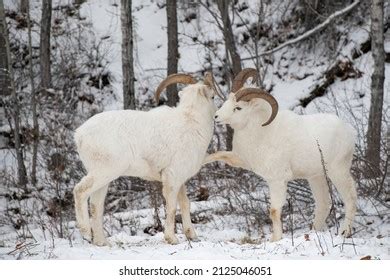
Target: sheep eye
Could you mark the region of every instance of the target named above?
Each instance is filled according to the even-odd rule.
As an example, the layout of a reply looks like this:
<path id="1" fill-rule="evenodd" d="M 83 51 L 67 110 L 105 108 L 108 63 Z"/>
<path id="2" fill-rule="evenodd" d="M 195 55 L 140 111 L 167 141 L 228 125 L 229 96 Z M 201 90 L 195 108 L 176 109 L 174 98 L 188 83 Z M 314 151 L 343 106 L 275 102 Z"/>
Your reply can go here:
<path id="1" fill-rule="evenodd" d="M 243 109 L 240 107 L 236 107 L 235 106 L 234 111 Z"/>

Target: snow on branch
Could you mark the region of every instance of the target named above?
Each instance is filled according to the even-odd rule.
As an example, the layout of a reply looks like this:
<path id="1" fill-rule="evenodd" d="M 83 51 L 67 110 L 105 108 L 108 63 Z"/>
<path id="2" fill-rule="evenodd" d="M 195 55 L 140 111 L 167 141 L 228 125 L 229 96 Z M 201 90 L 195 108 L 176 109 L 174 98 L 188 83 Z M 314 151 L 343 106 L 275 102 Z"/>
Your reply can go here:
<path id="1" fill-rule="evenodd" d="M 261 53 L 257 56 L 263 56 L 271 54 L 284 48 L 290 45 L 295 44 L 309 37 L 328 26 L 332 21 L 341 16 L 347 13 L 356 7 L 360 2 L 360 0 L 356 0 L 355 2 L 341 10 L 338 11 L 329 16 L 325 21 L 318 25 L 314 28 L 297 37 L 282 44 L 270 50 Z M 242 59 L 243 60 L 247 60 L 255 58 L 255 56 L 251 57 L 250 57 Z"/>

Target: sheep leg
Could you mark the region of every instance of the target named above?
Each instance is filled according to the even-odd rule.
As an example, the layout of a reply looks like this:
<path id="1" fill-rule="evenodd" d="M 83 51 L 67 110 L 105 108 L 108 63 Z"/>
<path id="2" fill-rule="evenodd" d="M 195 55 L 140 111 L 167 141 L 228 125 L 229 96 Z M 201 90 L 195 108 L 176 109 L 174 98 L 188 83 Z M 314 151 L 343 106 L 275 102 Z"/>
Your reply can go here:
<path id="1" fill-rule="evenodd" d="M 198 240 L 197 235 L 194 229 L 191 221 L 190 212 L 190 202 L 188 196 L 187 197 L 186 187 L 184 184 L 180 189 L 180 190 L 178 194 L 179 207 L 180 205 L 182 220 L 183 230 L 186 236 L 189 240 L 197 241 Z"/>
<path id="2" fill-rule="evenodd" d="M 180 187 L 173 187 L 169 184 L 165 183 L 163 183 L 163 195 L 165 199 L 166 203 L 166 218 L 164 232 L 164 237 L 166 241 L 170 244 L 175 245 L 173 244 L 178 244 L 179 242 L 174 232 L 175 220 L 177 205 L 178 194 Z"/>
<path id="3" fill-rule="evenodd" d="M 271 203 L 270 208 L 270 217 L 272 221 L 273 232 L 270 241 L 272 242 L 280 240 L 282 237 L 282 230 L 281 213 L 284 202 L 285 203 L 287 191 L 287 186 L 286 182 L 282 181 L 275 181 L 269 183 L 270 189 L 270 199 Z"/>
<path id="4" fill-rule="evenodd" d="M 246 166 L 244 162 L 240 159 L 238 155 L 237 156 L 234 152 L 226 151 L 220 151 L 218 152 L 217 152 L 207 156 L 203 163 L 204 164 L 210 163 L 216 161 L 222 161 L 234 167 L 246 168 Z"/>
<path id="5" fill-rule="evenodd" d="M 311 187 L 312 192 L 315 202 L 315 209 L 314 216 L 313 229 L 319 231 L 326 229 L 326 218 L 328 217 L 330 209 L 330 202 L 329 187 L 326 180 L 325 176 L 321 175 L 319 176 L 313 177 L 308 180 Z"/>
<path id="6" fill-rule="evenodd" d="M 93 193 L 101 188 L 106 187 L 108 183 L 115 179 L 120 175 L 115 176 L 111 173 L 101 174 L 102 173 L 92 175 L 90 173 L 82 179 L 79 184 L 76 185 L 74 189 L 76 215 L 78 226 L 83 237 L 87 239 L 87 240 L 91 240 L 92 235 L 91 226 L 89 218 L 88 207 L 88 200 Z"/>
<path id="7" fill-rule="evenodd" d="M 91 226 L 92 228 L 93 244 L 100 246 L 110 245 L 109 244 L 105 237 L 103 227 L 103 223 L 104 203 L 108 188 L 108 184 L 92 193 L 90 199 Z"/>
<path id="8" fill-rule="evenodd" d="M 73 191 L 74 194 L 75 210 L 77 225 L 83 237 L 88 240 L 91 240 L 91 227 L 89 222 L 88 203 L 86 194 L 85 194 L 87 190 L 91 188 L 93 184 L 93 177 L 89 175 L 83 177 L 81 181 L 76 185 Z"/>
<path id="9" fill-rule="evenodd" d="M 331 179 L 335 185 L 337 189 L 340 194 L 345 206 L 345 218 L 340 230 L 341 234 L 346 237 L 350 237 L 352 233 L 352 224 L 355 216 L 356 210 L 357 196 L 354 181 L 349 171 L 331 170 L 333 171 L 329 171 L 329 175 Z"/>

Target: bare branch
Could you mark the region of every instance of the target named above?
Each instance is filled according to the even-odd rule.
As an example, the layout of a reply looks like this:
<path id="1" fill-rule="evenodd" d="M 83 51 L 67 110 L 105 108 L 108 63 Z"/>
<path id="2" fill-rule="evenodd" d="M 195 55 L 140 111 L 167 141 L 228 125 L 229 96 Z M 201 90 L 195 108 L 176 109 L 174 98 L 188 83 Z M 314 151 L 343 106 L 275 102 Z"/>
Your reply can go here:
<path id="1" fill-rule="evenodd" d="M 356 7 L 360 2 L 360 0 L 356 0 L 355 2 L 343 9 L 334 13 L 328 17 L 325 21 L 318 25 L 314 28 L 297 37 L 282 44 L 277 47 L 267 51 L 258 54 L 258 56 L 263 56 L 271 54 L 280 50 L 290 45 L 295 44 L 305 39 L 306 39 L 316 33 L 325 28 L 333 21 L 337 18 L 347 13 Z M 243 60 L 250 60 L 256 58 L 254 57 L 250 57 L 246 58 L 241 59 Z"/>

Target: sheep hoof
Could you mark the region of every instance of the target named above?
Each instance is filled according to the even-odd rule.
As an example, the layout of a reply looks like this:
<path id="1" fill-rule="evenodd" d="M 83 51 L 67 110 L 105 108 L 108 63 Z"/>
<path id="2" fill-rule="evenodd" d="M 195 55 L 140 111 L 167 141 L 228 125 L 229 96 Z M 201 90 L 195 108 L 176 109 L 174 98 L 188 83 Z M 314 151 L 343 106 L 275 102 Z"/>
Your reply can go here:
<path id="1" fill-rule="evenodd" d="M 105 238 L 103 239 L 94 239 L 93 242 L 94 245 L 103 247 L 104 246 L 112 247 L 111 246 L 111 245 Z"/>
<path id="2" fill-rule="evenodd" d="M 350 238 L 352 235 L 352 231 L 350 226 L 345 226 L 341 227 L 340 231 L 340 235 L 341 235 L 346 238 Z"/>
<path id="3" fill-rule="evenodd" d="M 175 245 L 179 244 L 179 241 L 177 237 L 175 236 L 165 236 L 165 239 L 168 244 Z"/>
<path id="4" fill-rule="evenodd" d="M 281 240 L 282 236 L 281 238 L 281 235 L 277 235 L 273 234 L 270 240 L 270 242 L 275 242 Z"/>
<path id="5" fill-rule="evenodd" d="M 199 241 L 199 240 L 195 231 L 193 228 L 189 228 L 185 230 L 185 235 L 187 238 L 188 239 L 195 242 Z"/>
<path id="6" fill-rule="evenodd" d="M 91 242 L 92 238 L 92 236 L 91 229 L 87 227 L 83 226 L 78 226 L 80 232 L 83 238 L 84 239 L 90 242 Z"/>
<path id="7" fill-rule="evenodd" d="M 196 236 L 197 237 L 189 238 L 188 239 L 192 242 L 200 242 L 201 240 Z"/>

